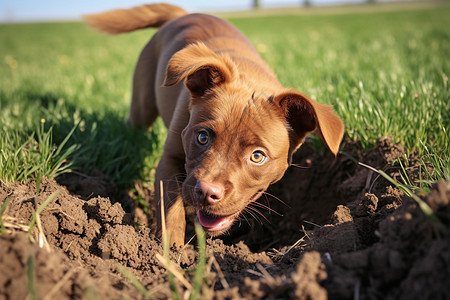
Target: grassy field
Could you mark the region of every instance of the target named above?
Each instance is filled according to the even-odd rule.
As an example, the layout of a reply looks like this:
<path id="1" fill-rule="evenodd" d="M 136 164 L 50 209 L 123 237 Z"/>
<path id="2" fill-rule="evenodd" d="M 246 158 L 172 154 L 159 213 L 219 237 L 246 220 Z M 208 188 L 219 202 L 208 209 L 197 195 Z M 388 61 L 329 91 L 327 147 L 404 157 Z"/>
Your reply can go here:
<path id="1" fill-rule="evenodd" d="M 379 137 L 388 136 L 404 145 L 410 151 L 416 151 L 424 162 L 433 164 L 435 173 L 426 180 L 450 179 L 450 151 L 449 142 L 450 116 L 450 93 L 448 83 L 450 71 L 450 5 L 436 7 L 378 12 L 326 14 L 292 15 L 230 18 L 229 20 L 246 34 L 277 74 L 284 85 L 298 89 L 320 102 L 333 105 L 346 126 L 346 134 L 349 139 L 360 141 L 365 149 L 373 147 Z M 136 181 L 151 181 L 152 171 L 160 156 L 165 133 L 160 121 L 148 132 L 127 128 L 124 124 L 128 112 L 133 68 L 141 49 L 155 31 L 147 30 L 116 36 L 99 35 L 82 23 L 0 24 L 0 180 L 7 181 L 38 179 L 42 176 L 53 177 L 66 170 L 86 174 L 95 169 L 100 170 L 121 186 L 127 187 Z"/>

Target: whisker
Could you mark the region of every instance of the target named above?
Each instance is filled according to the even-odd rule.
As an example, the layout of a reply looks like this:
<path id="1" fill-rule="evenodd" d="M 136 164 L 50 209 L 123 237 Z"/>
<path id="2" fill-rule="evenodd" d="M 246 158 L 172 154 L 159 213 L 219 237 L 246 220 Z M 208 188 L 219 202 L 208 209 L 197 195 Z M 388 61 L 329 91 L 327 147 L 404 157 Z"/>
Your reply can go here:
<path id="1" fill-rule="evenodd" d="M 165 193 L 168 195 L 177 195 L 180 193 L 177 191 L 166 191 Z"/>
<path id="2" fill-rule="evenodd" d="M 168 132 L 174 133 L 178 135 L 180 134 L 180 133 L 172 129 L 168 129 Z"/>
<path id="3" fill-rule="evenodd" d="M 175 202 L 176 198 L 172 199 L 174 197 L 168 197 L 167 192 L 164 192 L 164 205 L 168 206 L 166 207 L 171 207 Z"/>
<path id="4" fill-rule="evenodd" d="M 175 175 L 174 178 L 170 179 L 167 179 L 163 181 L 166 183 L 176 183 L 178 188 L 180 188 L 184 181 L 183 177 L 185 177 L 185 175 L 181 174 L 177 174 L 179 175 Z"/>
<path id="5" fill-rule="evenodd" d="M 271 223 L 263 213 L 262 213 L 257 209 L 253 207 L 249 206 L 248 205 L 248 209 L 249 209 L 260 215 L 270 224 L 271 224 Z"/>
<path id="6" fill-rule="evenodd" d="M 253 212 L 248 209 L 251 207 L 246 207 L 244 210 L 244 212 L 249 214 L 251 216 L 261 225 L 262 225 L 262 222 L 257 215 Z M 249 224 L 250 226 L 250 223 Z"/>
<path id="7" fill-rule="evenodd" d="M 303 169 L 309 169 L 312 168 L 308 166 L 304 166 L 297 164 L 291 164 L 291 166 Z"/>
<path id="8" fill-rule="evenodd" d="M 243 213 L 241 213 L 239 216 L 239 217 L 242 216 L 248 224 L 250 227 L 250 222 L 249 221 Z M 245 212 L 245 208 L 244 211 L 243 212 Z M 239 219 L 241 220 L 240 217 Z"/>
<path id="9" fill-rule="evenodd" d="M 266 193 L 263 193 L 265 199 L 267 204 L 267 207 L 270 207 L 270 203 Z"/>
<path id="10" fill-rule="evenodd" d="M 276 214 L 279 216 L 284 216 L 275 210 L 261 203 L 257 202 L 253 202 L 249 204 L 252 205 L 262 208 L 267 209 L 267 210 Z"/>
<path id="11" fill-rule="evenodd" d="M 267 192 L 264 192 L 264 194 L 265 194 L 272 197 L 280 202 L 289 208 L 291 207 L 279 198 Z"/>

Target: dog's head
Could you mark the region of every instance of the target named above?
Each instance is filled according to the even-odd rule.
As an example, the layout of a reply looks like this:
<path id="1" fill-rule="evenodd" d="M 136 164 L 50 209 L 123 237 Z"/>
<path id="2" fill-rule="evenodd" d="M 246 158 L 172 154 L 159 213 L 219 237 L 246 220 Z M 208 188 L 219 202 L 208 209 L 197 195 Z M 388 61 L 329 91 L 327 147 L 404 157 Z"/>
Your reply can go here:
<path id="1" fill-rule="evenodd" d="M 283 175 L 290 163 L 292 155 L 302 144 L 306 135 L 317 129 L 332 152 L 336 155 L 343 133 L 343 125 L 340 119 L 334 115 L 330 106 L 320 104 L 293 90 L 283 90 L 274 95 L 265 95 L 263 90 L 254 92 L 231 59 L 226 55 L 217 54 L 202 44 L 194 44 L 176 53 L 170 61 L 167 69 L 165 86 L 173 85 L 185 78 L 185 84 L 191 95 L 189 123 L 182 133 L 182 138 L 185 155 L 185 167 L 187 175 L 182 187 L 182 195 L 185 202 L 196 207 L 198 222 L 212 235 L 220 234 L 228 229 L 241 212 L 245 210 L 248 204 L 258 199 L 269 185 L 279 180 Z"/>

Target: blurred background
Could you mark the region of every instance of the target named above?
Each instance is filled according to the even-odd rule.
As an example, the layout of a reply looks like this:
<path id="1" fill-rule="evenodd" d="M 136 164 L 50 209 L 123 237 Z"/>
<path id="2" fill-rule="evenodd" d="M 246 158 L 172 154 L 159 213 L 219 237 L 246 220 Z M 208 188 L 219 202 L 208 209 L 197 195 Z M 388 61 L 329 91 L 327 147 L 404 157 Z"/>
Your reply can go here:
<path id="1" fill-rule="evenodd" d="M 154 1 L 150 0 L 84 0 L 74 1 L 44 0 L 40 1 L 34 0 L 0 0 L 0 23 L 6 23 L 48 21 L 64 21 L 81 20 L 80 16 L 84 14 L 97 12 L 117 8 L 126 8 L 139 5 L 146 3 L 154 3 L 165 2 L 180 6 L 191 12 L 229 12 L 253 9 L 271 9 L 281 7 L 300 7 L 319 6 L 336 5 L 355 4 L 369 2 L 392 2 L 389 0 L 245 0 L 223 0 L 215 1 L 199 0 L 181 1 L 171 0 L 167 1 L 161 0 Z"/>

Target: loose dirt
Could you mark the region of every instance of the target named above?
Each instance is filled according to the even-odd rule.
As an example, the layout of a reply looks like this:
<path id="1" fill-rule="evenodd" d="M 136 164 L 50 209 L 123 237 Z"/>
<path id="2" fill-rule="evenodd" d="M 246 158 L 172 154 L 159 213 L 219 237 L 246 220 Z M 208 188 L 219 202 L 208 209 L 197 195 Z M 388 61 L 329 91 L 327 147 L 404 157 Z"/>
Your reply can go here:
<path id="1" fill-rule="evenodd" d="M 449 299 L 448 279 L 450 275 L 450 185 L 443 182 L 436 183 L 429 194 L 420 196 L 433 210 L 434 218 L 425 215 L 416 202 L 378 175 L 355 163 L 359 161 L 385 171 L 394 178 L 400 178 L 400 169 L 391 163 L 405 154 L 404 149 L 384 139 L 371 152 L 363 154 L 357 144 L 347 143 L 342 154 L 336 158 L 319 153 L 309 144 L 304 145 L 295 158 L 295 165 L 290 168 L 281 182 L 276 184 L 258 201 L 268 208 L 260 208 L 261 214 L 244 215 L 228 234 L 214 239 L 207 239 L 204 283 L 200 292 L 208 299 L 293 299 Z M 8 232 L 0 236 L 0 299 L 123 299 L 127 297 L 145 299 L 145 292 L 139 291 L 138 280 L 153 298 L 174 298 L 175 292 L 183 297 L 191 291 L 188 283 L 173 279 L 175 287 L 171 289 L 168 273 L 161 259 L 164 249 L 150 227 L 143 225 L 142 216 L 127 193 L 119 190 L 99 171 L 88 177 L 67 175 L 57 181 L 44 179 L 36 193 L 36 183 L 23 184 L 19 183 L 0 184 L 0 204 L 10 201 L 2 218 Z M 172 249 L 169 254 L 173 267 L 189 282 L 193 282 L 198 259 L 197 243 L 195 239 L 182 251 Z M 34 213 L 52 195 L 52 199 L 40 214 L 35 226 L 28 235 L 29 225 Z M 414 157 L 410 157 L 412 164 L 408 176 L 413 180 L 419 178 L 419 168 L 414 166 Z M 191 227 L 188 236 L 194 235 Z"/>

